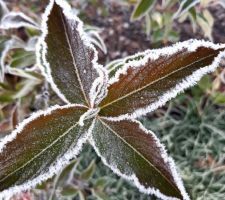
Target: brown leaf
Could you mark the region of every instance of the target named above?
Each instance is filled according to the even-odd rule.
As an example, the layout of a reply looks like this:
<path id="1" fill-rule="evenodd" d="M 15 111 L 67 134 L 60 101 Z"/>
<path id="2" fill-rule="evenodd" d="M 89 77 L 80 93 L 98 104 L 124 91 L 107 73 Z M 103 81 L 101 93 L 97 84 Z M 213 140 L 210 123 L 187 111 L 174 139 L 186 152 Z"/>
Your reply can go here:
<path id="1" fill-rule="evenodd" d="M 167 53 L 159 53 L 159 57 L 155 59 L 151 58 L 155 55 L 157 55 L 157 50 L 153 50 L 152 57 L 147 54 L 148 59 L 147 62 L 139 61 L 139 65 L 134 67 L 132 62 L 127 62 L 127 70 L 119 75 L 119 80 L 112 83 L 109 87 L 109 91 L 107 96 L 100 105 L 101 109 L 101 115 L 106 116 L 115 117 L 128 114 L 131 115 L 136 114 L 134 115 L 147 114 L 146 113 L 156 109 L 167 101 L 176 96 L 178 93 L 191 86 L 203 76 L 206 72 L 211 72 L 213 67 L 216 68 L 219 64 L 210 68 L 207 66 L 211 65 L 218 56 L 220 52 L 224 50 L 224 47 L 206 47 L 205 45 L 201 45 L 194 51 L 188 51 L 188 45 L 196 45 L 194 44 L 200 41 L 189 41 L 184 48 L 180 49 L 174 53 L 168 55 L 169 50 L 173 52 L 176 47 L 169 48 Z M 179 46 L 183 46 L 182 42 Z"/>
<path id="2" fill-rule="evenodd" d="M 48 28 L 48 33 L 45 39 L 47 46 L 47 50 L 46 59 L 49 64 L 50 69 L 50 73 L 54 82 L 60 91 L 65 97 L 69 102 L 73 103 L 84 104 L 88 105 L 90 101 L 89 93 L 91 88 L 94 81 L 98 76 L 96 69 L 94 68 L 95 50 L 84 42 L 83 36 L 81 32 L 81 23 L 77 18 L 72 19 L 66 15 L 62 8 L 55 1 L 52 10 L 48 18 L 47 24 Z M 43 47 L 43 45 L 39 44 Z"/>
<path id="3" fill-rule="evenodd" d="M 175 197 L 182 199 L 183 194 L 180 190 L 178 184 L 174 179 L 174 176 L 178 176 L 171 169 L 171 164 L 164 149 L 152 132 L 148 131 L 141 126 L 139 122 L 127 120 L 115 121 L 99 118 L 96 122 L 93 132 L 92 144 L 95 148 L 97 153 L 102 157 L 104 162 L 120 175 L 124 176 L 129 180 L 134 181 L 137 187 L 143 186 L 146 193 L 152 193 L 162 198 L 160 195 Z M 159 189 L 161 194 L 152 190 L 150 189 Z"/>
<path id="4" fill-rule="evenodd" d="M 81 148 L 77 144 L 80 139 L 83 138 L 91 124 L 91 119 L 85 121 L 85 125 L 81 128 L 78 124 L 81 115 L 87 111 L 86 107 L 73 105 L 75 106 L 71 106 L 57 107 L 34 115 L 21 125 L 12 133 L 10 137 L 16 133 L 17 133 L 16 137 L 9 141 L 7 143 L 4 147 L 0 149 L 0 192 L 16 185 L 20 185 L 32 180 L 39 179 L 39 182 L 51 176 L 52 171 L 47 172 L 51 166 L 55 166 L 51 170 L 57 170 L 56 167 L 58 159 L 61 159 L 70 149 Z M 63 160 L 60 164 L 62 168 L 66 162 L 66 157 L 63 164 Z"/>

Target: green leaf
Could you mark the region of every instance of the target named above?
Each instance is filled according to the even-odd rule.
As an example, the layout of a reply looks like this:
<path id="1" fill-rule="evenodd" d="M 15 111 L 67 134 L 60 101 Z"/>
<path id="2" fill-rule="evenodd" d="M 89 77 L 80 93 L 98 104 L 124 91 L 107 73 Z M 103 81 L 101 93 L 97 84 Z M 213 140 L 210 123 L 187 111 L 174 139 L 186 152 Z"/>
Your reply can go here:
<path id="1" fill-rule="evenodd" d="M 4 56 L 5 52 L 4 51 L 6 47 L 6 44 L 9 39 L 8 37 L 4 36 L 0 36 L 0 82 L 4 82 L 3 81 L 5 71 L 4 67 L 5 68 L 3 64 L 5 55 Z"/>
<path id="2" fill-rule="evenodd" d="M 92 192 L 97 199 L 98 200 L 111 200 L 111 198 L 103 192 L 102 191 L 94 190 Z"/>
<path id="3" fill-rule="evenodd" d="M 183 0 L 180 5 L 178 10 L 177 11 L 174 15 L 173 17 L 174 19 L 179 17 L 186 13 L 197 4 L 201 1 L 199 0 Z"/>
<path id="4" fill-rule="evenodd" d="M 95 185 L 94 183 L 95 187 L 97 187 L 98 189 L 102 189 L 108 184 L 109 180 L 108 179 L 110 178 L 106 177 L 100 177 L 100 178 L 96 180 Z"/>
<path id="5" fill-rule="evenodd" d="M 72 185 L 67 185 L 65 186 L 64 186 L 61 192 L 62 197 L 63 196 L 70 197 L 75 197 L 78 193 L 78 189 L 76 188 Z"/>
<path id="6" fill-rule="evenodd" d="M 132 117 L 140 116 L 152 111 L 165 104 L 169 100 L 174 97 L 180 92 L 194 84 L 205 74 L 214 70 L 220 64 L 216 62 L 221 60 L 221 52 L 224 51 L 224 46 L 220 45 L 216 46 L 209 42 L 205 43 L 201 41 L 191 40 L 186 42 L 178 44 L 178 45 L 159 50 L 146 51 L 144 58 L 139 61 L 129 62 L 122 67 L 110 81 L 111 83 L 108 89 L 108 95 L 100 104 L 101 110 L 100 115 L 104 116 L 117 117 L 119 116 L 124 117 L 128 115 Z M 194 48 L 194 50 L 190 50 L 190 48 Z"/>
<path id="7" fill-rule="evenodd" d="M 33 115 L 22 123 L 15 131 L 1 142 L 0 151 L 0 192 L 10 188 L 11 191 L 14 186 L 18 187 L 23 184 L 20 189 L 26 189 L 50 177 L 66 164 L 73 157 L 74 157 L 81 147 L 81 144 L 86 136 L 87 131 L 91 124 L 91 119 L 85 121 L 85 125 L 81 128 L 78 124 L 81 115 L 88 111 L 85 107 L 77 105 L 72 105 L 63 107 L 57 106 L 45 111 L 39 112 Z"/>
<path id="8" fill-rule="evenodd" d="M 219 104 L 225 104 L 225 94 L 217 92 L 213 94 L 213 99 L 214 103 Z"/>
<path id="9" fill-rule="evenodd" d="M 23 49 L 18 49 L 16 50 L 15 50 L 12 56 L 11 55 L 12 59 L 10 65 L 11 67 L 16 68 L 21 68 L 33 66 L 36 62 L 35 52 L 31 51 L 26 51 Z"/>
<path id="10" fill-rule="evenodd" d="M 73 170 L 76 166 L 77 162 L 77 160 L 73 160 L 71 163 L 64 168 L 62 170 L 55 178 L 52 191 L 51 190 L 51 194 L 49 200 L 56 199 L 57 199 L 56 193 L 56 189 L 59 187 L 63 187 L 65 184 L 70 182 L 72 177 Z"/>
<path id="11" fill-rule="evenodd" d="M 95 164 L 95 160 L 92 160 L 92 161 L 88 167 L 82 172 L 80 176 L 81 178 L 81 179 L 85 180 L 89 180 L 93 175 L 95 171 L 96 165 Z"/>
<path id="12" fill-rule="evenodd" d="M 11 29 L 23 27 L 37 29 L 39 29 L 39 25 L 31 18 L 25 15 L 24 13 L 20 12 L 14 12 L 12 11 L 7 13 L 2 17 L 0 27 L 2 29 Z"/>
<path id="13" fill-rule="evenodd" d="M 135 8 L 132 14 L 132 15 L 131 19 L 134 20 L 141 18 L 143 16 L 151 9 L 155 2 L 155 0 L 140 0 L 136 7 Z"/>
<path id="14" fill-rule="evenodd" d="M 205 91 L 209 89 L 212 87 L 212 81 L 209 75 L 204 76 L 199 82 L 198 85 L 203 91 Z"/>
<path id="15" fill-rule="evenodd" d="M 138 188 L 142 187 L 142 191 L 159 196 L 176 197 L 183 200 L 183 195 L 174 177 L 177 176 L 175 172 L 171 170 L 172 165 L 165 151 L 153 133 L 145 129 L 136 121 L 125 120 L 117 121 L 112 121 L 100 118 L 96 122 L 93 132 L 92 144 L 106 165 L 110 166 L 113 171 L 134 182 Z M 153 188 L 159 189 L 160 193 L 153 190 Z"/>
<path id="16" fill-rule="evenodd" d="M 68 101 L 72 103 L 85 104 L 90 104 L 90 99 L 89 94 L 93 83 L 98 76 L 97 72 L 95 69 L 95 59 L 96 53 L 94 48 L 83 41 L 83 34 L 80 29 L 81 29 L 81 22 L 76 18 L 71 19 L 71 16 L 66 15 L 63 9 L 54 1 L 53 7 L 48 18 L 47 24 L 48 28 L 48 32 L 45 38 L 45 40 L 41 45 L 43 47 L 47 46 L 47 51 L 45 56 L 50 68 L 49 72 L 54 82 L 53 84 L 53 88 L 57 87 L 61 91 L 55 90 L 59 95 Z"/>

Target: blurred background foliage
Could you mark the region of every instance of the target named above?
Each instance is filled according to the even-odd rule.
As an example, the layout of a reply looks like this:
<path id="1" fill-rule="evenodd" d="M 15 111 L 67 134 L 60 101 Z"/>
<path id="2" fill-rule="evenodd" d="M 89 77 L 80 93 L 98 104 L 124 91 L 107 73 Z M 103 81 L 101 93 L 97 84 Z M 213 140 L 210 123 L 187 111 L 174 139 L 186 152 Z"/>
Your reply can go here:
<path id="1" fill-rule="evenodd" d="M 206 39 L 216 42 L 225 43 L 225 0 L 125 0 L 121 1 L 109 0 L 69 0 L 75 11 L 85 22 L 85 30 L 93 43 L 99 51 L 99 62 L 111 69 L 118 65 L 121 58 L 146 49 L 165 46 L 177 41 L 181 41 L 191 38 Z M 195 86 L 182 94 L 163 107 L 145 117 L 140 119 L 143 124 L 158 135 L 167 148 L 170 155 L 174 158 L 189 193 L 192 199 L 205 200 L 224 199 L 225 189 L 225 81 L 225 68 L 221 68 L 214 73 L 206 76 Z M 0 2 L 0 133 L 0 138 L 11 132 L 17 124 L 36 110 L 43 109 L 56 104 L 63 104 L 51 89 L 40 72 L 36 62 L 35 47 L 40 31 L 40 17 L 48 1 L 28 0 L 6 0 Z M 13 197 L 18 200 L 31 199 L 49 200 L 58 199 L 92 200 L 96 199 L 101 200 L 155 200 L 156 198 L 141 194 L 138 190 L 129 183 L 118 177 L 105 167 L 89 145 L 85 145 L 80 157 L 72 161 L 69 165 L 53 178 L 40 185 L 35 189 Z M 115 62 L 111 63 L 113 59 L 119 59 Z"/>

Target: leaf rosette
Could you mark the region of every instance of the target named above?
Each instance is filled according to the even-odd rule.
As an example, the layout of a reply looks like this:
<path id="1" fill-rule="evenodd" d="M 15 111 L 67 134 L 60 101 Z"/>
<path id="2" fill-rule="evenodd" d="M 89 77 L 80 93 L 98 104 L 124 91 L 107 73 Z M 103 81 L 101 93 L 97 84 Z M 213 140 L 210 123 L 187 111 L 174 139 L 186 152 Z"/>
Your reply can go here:
<path id="1" fill-rule="evenodd" d="M 122 59 L 113 70 L 113 75 L 108 78 L 111 73 L 105 68 L 97 63 L 98 56 L 95 49 L 84 32 L 82 22 L 73 13 L 70 7 L 65 1 L 51 0 L 43 16 L 42 30 L 43 34 L 39 40 L 36 51 L 38 63 L 44 75 L 60 98 L 67 104 L 63 106 L 55 106 L 46 110 L 35 113 L 25 120 L 10 134 L 0 141 L 0 198 L 7 198 L 20 191 L 29 189 L 52 176 L 63 168 L 73 158 L 77 156 L 85 142 L 89 142 L 101 158 L 104 164 L 111 168 L 115 173 L 134 183 L 142 192 L 153 195 L 163 199 L 189 199 L 174 163 L 173 159 L 168 156 L 164 147 L 157 138 L 154 133 L 145 129 L 136 118 L 146 114 L 165 104 L 169 100 L 185 89 L 195 84 L 205 74 L 213 71 L 219 66 L 224 54 L 225 45 L 195 40 L 191 40 L 161 49 L 150 50 Z"/>

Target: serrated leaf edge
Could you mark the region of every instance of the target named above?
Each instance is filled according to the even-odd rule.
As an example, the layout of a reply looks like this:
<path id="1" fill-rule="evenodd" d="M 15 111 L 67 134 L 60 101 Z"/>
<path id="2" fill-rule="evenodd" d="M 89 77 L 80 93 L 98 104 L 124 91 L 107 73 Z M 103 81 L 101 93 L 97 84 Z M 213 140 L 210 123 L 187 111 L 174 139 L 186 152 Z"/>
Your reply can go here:
<path id="1" fill-rule="evenodd" d="M 94 119 L 90 127 L 87 132 L 83 134 L 83 135 L 78 141 L 76 147 L 73 148 L 68 150 L 64 155 L 64 156 L 57 160 L 55 164 L 51 166 L 50 167 L 47 172 L 21 185 L 15 186 L 1 192 L 0 195 L 0 199 L 8 200 L 9 199 L 14 195 L 20 193 L 21 191 L 25 191 L 30 189 L 34 187 L 44 181 L 58 173 L 61 169 L 70 163 L 71 159 L 76 157 L 80 152 L 84 143 L 86 143 L 86 142 L 90 136 L 94 127 L 95 120 Z M 73 104 L 74 105 L 59 106 L 55 106 L 48 110 L 44 112 L 38 112 L 33 115 L 29 118 L 25 120 L 19 125 L 17 129 L 10 134 L 10 135 L 5 137 L 0 143 L 0 154 L 4 146 L 2 144 L 3 142 L 5 146 L 5 144 L 11 141 L 15 138 L 18 133 L 15 132 L 18 131 L 16 130 L 21 131 L 24 126 L 31 121 L 36 117 L 37 117 L 44 114 L 50 114 L 53 110 L 65 108 L 68 108 L 72 106 L 81 106 L 83 105 Z"/>
<path id="2" fill-rule="evenodd" d="M 108 119 L 115 121 L 119 121 L 123 119 L 135 119 L 139 117 L 143 116 L 150 112 L 151 112 L 164 105 L 168 101 L 175 97 L 186 89 L 190 87 L 195 85 L 201 78 L 203 76 L 207 74 L 215 71 L 220 65 L 222 61 L 225 57 L 225 50 L 219 53 L 219 54 L 214 60 L 211 65 L 206 66 L 201 68 L 197 70 L 191 75 L 185 78 L 173 88 L 162 96 L 158 101 L 146 107 L 138 109 L 130 114 L 124 114 L 117 117 L 104 117 Z M 213 44 L 213 43 L 201 40 L 196 40 L 192 39 L 194 40 L 190 40 L 183 42 L 179 42 L 174 45 L 160 49 L 150 50 L 130 56 L 130 58 L 134 58 L 138 56 L 144 56 L 144 58 L 140 60 L 136 61 L 129 61 L 128 63 L 124 63 L 124 66 L 118 70 L 113 78 L 109 80 L 109 86 L 119 81 L 119 76 L 126 73 L 129 68 L 136 68 L 145 65 L 149 59 L 156 60 L 159 56 L 164 55 L 170 56 L 170 55 L 174 54 L 183 49 L 188 49 L 186 50 L 190 52 L 194 52 L 197 48 L 201 47 L 205 47 L 212 48 L 216 50 L 220 48 L 225 48 L 225 44 Z M 125 57 L 124 61 L 128 59 Z"/>
<path id="3" fill-rule="evenodd" d="M 50 0 L 50 1 L 42 17 L 42 22 L 41 27 L 42 33 L 36 46 L 36 51 L 37 63 L 41 70 L 43 75 L 44 75 L 49 82 L 53 89 L 62 100 L 67 103 L 70 103 L 62 93 L 55 83 L 54 84 L 53 78 L 51 74 L 51 69 L 48 62 L 46 58 L 47 48 L 47 44 L 45 43 L 45 39 L 48 33 L 48 29 L 47 25 L 48 17 L 50 14 L 54 4 L 55 3 L 61 7 L 65 16 L 72 20 L 74 20 L 78 23 L 77 27 L 77 31 L 78 31 L 84 44 L 93 50 L 94 54 L 94 57 L 92 61 L 93 66 L 96 70 L 99 76 L 93 83 L 89 93 L 91 107 L 94 107 L 95 102 L 100 102 L 107 94 L 107 89 L 108 75 L 107 71 L 103 67 L 103 66 L 97 63 L 98 55 L 97 51 L 86 34 L 83 29 L 83 23 L 73 12 L 70 5 L 64 0 Z M 41 61 L 43 61 L 43 65 L 42 63 Z"/>
<path id="4" fill-rule="evenodd" d="M 116 174 L 127 180 L 132 182 L 140 191 L 141 192 L 152 195 L 156 195 L 158 197 L 162 199 L 169 200 L 178 200 L 177 198 L 173 197 L 169 197 L 163 194 L 156 188 L 147 188 L 142 185 L 139 181 L 137 177 L 133 172 L 133 174 L 129 176 L 122 173 L 121 173 L 119 169 L 115 166 L 110 165 L 106 160 L 101 154 L 93 139 L 93 135 L 90 135 L 89 139 L 88 139 L 90 143 L 93 147 L 98 156 L 99 156 L 104 164 L 108 167 Z M 133 119 L 128 119 L 132 122 L 138 123 L 141 130 L 147 134 L 151 134 L 151 135 L 154 139 L 157 146 L 160 150 L 161 151 L 161 155 L 165 161 L 168 165 L 170 169 L 175 182 L 176 182 L 177 186 L 181 193 L 183 197 L 183 200 L 190 200 L 190 198 L 187 193 L 185 189 L 181 178 L 176 168 L 174 160 L 170 157 L 168 155 L 163 144 L 161 144 L 159 140 L 156 136 L 152 131 L 148 130 L 138 121 Z"/>

